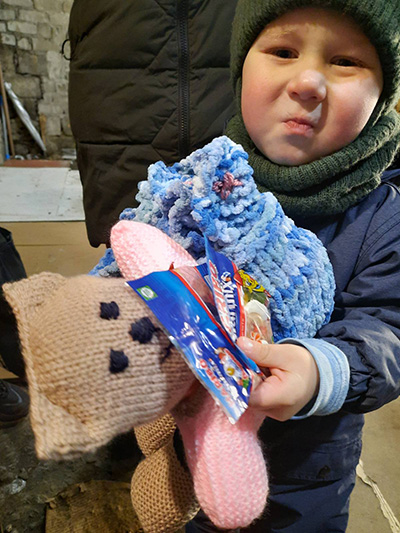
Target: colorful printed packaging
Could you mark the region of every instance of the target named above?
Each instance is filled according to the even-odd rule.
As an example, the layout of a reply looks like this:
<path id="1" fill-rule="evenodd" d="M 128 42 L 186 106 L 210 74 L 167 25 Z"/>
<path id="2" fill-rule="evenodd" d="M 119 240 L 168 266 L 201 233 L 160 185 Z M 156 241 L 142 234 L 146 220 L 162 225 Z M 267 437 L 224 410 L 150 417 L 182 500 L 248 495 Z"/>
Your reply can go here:
<path id="1" fill-rule="evenodd" d="M 156 272 L 142 278 L 126 282 L 146 303 L 164 327 L 169 339 L 182 353 L 196 376 L 220 404 L 232 423 L 236 422 L 247 408 L 250 392 L 263 376 L 258 366 L 243 353 L 235 343 L 239 336 L 247 335 L 255 339 L 254 330 L 259 341 L 272 342 L 268 308 L 268 296 L 265 290 L 242 271 L 238 271 L 234 263 L 221 254 L 214 251 L 210 243 L 206 240 L 207 262 L 199 267 L 182 267 L 161 272 Z"/>

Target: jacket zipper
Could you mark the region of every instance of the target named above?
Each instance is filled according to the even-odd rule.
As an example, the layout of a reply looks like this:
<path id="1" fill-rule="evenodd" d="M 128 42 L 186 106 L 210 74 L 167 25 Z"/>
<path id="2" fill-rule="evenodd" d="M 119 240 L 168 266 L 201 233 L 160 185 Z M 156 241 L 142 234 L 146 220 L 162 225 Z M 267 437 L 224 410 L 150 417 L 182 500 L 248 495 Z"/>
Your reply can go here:
<path id="1" fill-rule="evenodd" d="M 177 0 L 177 18 L 178 40 L 178 129 L 178 146 L 180 158 L 184 158 L 189 154 L 190 140 L 190 129 L 189 125 L 190 115 L 189 71 L 189 63 L 188 20 L 188 0 Z"/>

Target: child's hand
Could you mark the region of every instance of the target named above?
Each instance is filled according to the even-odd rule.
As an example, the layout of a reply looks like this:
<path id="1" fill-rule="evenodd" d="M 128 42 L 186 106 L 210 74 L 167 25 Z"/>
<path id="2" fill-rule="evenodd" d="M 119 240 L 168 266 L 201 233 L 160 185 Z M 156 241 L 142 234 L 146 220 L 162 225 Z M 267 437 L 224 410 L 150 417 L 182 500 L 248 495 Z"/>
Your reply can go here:
<path id="1" fill-rule="evenodd" d="M 265 368 L 269 370 L 270 376 L 251 393 L 249 405 L 257 410 L 261 410 L 269 417 L 281 421 L 286 421 L 296 414 L 318 393 L 319 383 L 319 372 L 313 357 L 307 349 L 301 346 L 288 344 L 264 345 L 241 336 L 237 343 L 244 353 L 257 363 L 261 369 Z"/>

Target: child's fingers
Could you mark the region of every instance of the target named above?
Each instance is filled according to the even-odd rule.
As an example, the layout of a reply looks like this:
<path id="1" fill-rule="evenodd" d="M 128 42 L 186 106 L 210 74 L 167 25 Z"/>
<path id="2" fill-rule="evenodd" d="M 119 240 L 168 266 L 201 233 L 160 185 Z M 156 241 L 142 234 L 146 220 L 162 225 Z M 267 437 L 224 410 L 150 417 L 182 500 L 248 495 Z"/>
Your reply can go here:
<path id="1" fill-rule="evenodd" d="M 273 345 L 266 344 L 262 344 L 258 342 L 252 340 L 246 337 L 240 337 L 237 342 L 238 346 L 243 350 L 245 354 L 253 360 L 261 367 L 267 367 L 271 364 L 269 358 L 271 354 L 271 349 Z"/>
<path id="2" fill-rule="evenodd" d="M 298 412 L 305 404 L 296 392 L 296 383 L 282 381 L 278 376 L 272 375 L 252 392 L 249 401 L 249 406 L 259 411 L 262 411 L 266 416 L 279 421 L 284 421 L 288 420 Z"/>
<path id="3" fill-rule="evenodd" d="M 287 348 L 285 345 L 261 344 L 260 342 L 254 341 L 246 337 L 240 337 L 237 343 L 247 356 L 257 363 L 260 368 L 285 368 L 288 361 L 286 356 Z"/>
<path id="4" fill-rule="evenodd" d="M 250 398 L 249 405 L 254 408 L 263 411 L 267 416 L 279 420 L 287 420 L 298 412 L 317 394 L 319 385 L 319 375 L 316 363 L 310 352 L 305 347 L 290 344 L 270 345 L 264 345 L 243 337 L 238 340 L 239 347 L 262 368 L 268 368 L 269 374 L 267 378 L 252 391 Z"/>
<path id="5" fill-rule="evenodd" d="M 258 385 L 251 393 L 249 401 L 249 405 L 258 409 L 273 409 L 277 407 L 281 407 L 287 402 L 287 392 L 282 378 L 283 378 L 284 371 L 278 371 L 271 375 L 263 382 Z"/>

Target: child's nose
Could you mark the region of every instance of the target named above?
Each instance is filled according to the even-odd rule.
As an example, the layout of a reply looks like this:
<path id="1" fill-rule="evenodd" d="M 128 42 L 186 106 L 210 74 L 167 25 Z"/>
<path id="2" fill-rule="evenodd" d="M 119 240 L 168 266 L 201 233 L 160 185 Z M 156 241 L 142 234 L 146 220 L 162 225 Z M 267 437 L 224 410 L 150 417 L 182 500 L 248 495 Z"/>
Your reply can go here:
<path id="1" fill-rule="evenodd" d="M 288 83 L 288 91 L 291 96 L 300 98 L 302 100 L 314 100 L 319 102 L 325 99 L 326 95 L 326 80 L 324 75 L 317 70 L 311 69 L 301 71 L 301 72 Z"/>

